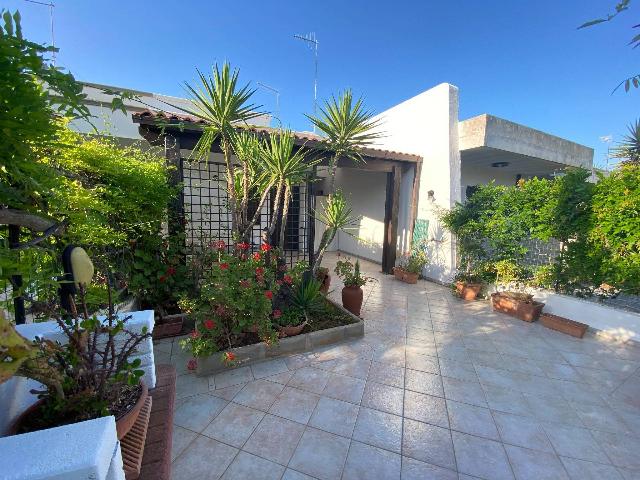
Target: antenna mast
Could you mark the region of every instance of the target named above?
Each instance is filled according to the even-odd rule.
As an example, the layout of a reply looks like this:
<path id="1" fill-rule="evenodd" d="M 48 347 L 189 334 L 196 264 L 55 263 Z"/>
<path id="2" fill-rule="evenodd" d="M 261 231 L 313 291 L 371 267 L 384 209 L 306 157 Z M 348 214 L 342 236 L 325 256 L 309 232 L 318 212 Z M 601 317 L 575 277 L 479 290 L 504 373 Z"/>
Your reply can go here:
<path id="1" fill-rule="evenodd" d="M 51 42 L 52 47 L 55 47 L 54 22 L 54 13 L 53 15 L 55 5 L 52 3 L 47 3 L 35 0 L 24 0 L 27 2 L 40 5 L 49 7 L 50 20 L 50 24 Z M 55 67 L 56 64 L 56 54 L 55 50 L 52 54 L 52 62 Z"/>
<path id="2" fill-rule="evenodd" d="M 314 116 L 317 115 L 317 88 L 318 66 L 318 45 L 319 43 L 315 35 L 315 31 L 305 35 L 294 35 L 294 38 L 301 40 L 307 43 L 314 52 Z M 316 128 L 314 123 L 313 128 L 315 134 Z"/>
<path id="3" fill-rule="evenodd" d="M 277 89 L 261 82 L 256 82 L 258 86 L 270 91 L 275 94 L 276 98 L 276 118 L 280 124 L 282 123 L 279 116 L 280 111 L 279 107 L 279 103 L 280 91 Z"/>

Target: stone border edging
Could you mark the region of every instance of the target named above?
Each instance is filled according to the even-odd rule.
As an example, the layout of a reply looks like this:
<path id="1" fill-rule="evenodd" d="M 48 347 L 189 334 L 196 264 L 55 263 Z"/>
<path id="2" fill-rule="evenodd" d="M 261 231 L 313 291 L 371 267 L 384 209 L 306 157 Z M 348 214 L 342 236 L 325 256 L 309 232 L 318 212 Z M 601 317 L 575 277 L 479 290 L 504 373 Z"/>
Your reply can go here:
<path id="1" fill-rule="evenodd" d="M 239 366 L 249 365 L 261 361 L 291 354 L 308 352 L 318 347 L 338 343 L 350 339 L 364 337 L 364 321 L 351 313 L 335 302 L 327 298 L 329 302 L 353 318 L 357 322 L 354 323 L 284 338 L 280 339 L 276 345 L 268 346 L 263 342 L 236 348 L 230 350 L 236 357 Z M 199 358 L 197 364 L 196 375 L 201 376 L 210 375 L 231 369 L 224 364 L 221 359 L 221 354 L 218 353 L 206 358 Z"/>

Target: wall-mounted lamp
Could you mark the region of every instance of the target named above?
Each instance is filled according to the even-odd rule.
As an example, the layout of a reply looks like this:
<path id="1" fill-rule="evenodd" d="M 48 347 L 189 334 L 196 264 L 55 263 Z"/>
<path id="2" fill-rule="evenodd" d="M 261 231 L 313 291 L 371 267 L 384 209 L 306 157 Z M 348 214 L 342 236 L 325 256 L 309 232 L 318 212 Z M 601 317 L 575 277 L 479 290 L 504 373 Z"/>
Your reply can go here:
<path id="1" fill-rule="evenodd" d="M 494 168 L 502 168 L 506 167 L 510 165 L 510 162 L 503 161 L 501 162 L 494 162 L 490 165 Z"/>

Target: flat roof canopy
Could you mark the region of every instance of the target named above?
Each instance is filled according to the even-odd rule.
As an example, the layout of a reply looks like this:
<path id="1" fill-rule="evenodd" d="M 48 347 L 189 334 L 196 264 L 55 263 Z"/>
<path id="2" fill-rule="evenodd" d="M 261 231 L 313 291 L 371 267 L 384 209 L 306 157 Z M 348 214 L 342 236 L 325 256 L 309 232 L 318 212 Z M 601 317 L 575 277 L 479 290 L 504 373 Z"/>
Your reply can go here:
<path id="1" fill-rule="evenodd" d="M 460 151 L 461 157 L 462 169 L 491 169 L 496 171 L 505 172 L 527 176 L 547 176 L 564 169 L 567 165 L 502 150 L 496 149 L 489 147 L 479 147 Z M 499 168 L 492 165 L 496 163 L 507 163 L 507 165 Z"/>
<path id="2" fill-rule="evenodd" d="M 549 172 L 569 166 L 579 166 L 590 169 L 593 161 L 593 149 L 516 123 L 486 114 L 459 122 L 459 143 L 462 161 L 476 166 L 489 166 L 493 163 L 503 161 L 511 163 L 504 170 L 511 168 L 515 172 L 524 174 Z"/>

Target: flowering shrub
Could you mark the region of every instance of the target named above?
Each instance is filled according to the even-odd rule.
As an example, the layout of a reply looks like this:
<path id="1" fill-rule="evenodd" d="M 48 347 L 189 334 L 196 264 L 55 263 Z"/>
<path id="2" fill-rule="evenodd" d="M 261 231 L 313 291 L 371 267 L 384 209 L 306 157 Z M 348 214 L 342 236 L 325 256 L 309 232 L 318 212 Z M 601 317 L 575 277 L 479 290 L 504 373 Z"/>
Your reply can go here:
<path id="1" fill-rule="evenodd" d="M 212 254 L 216 260 L 212 262 L 209 271 L 205 272 L 198 297 L 194 303 L 193 314 L 196 320 L 196 330 L 186 339 L 182 341 L 183 348 L 190 350 L 195 357 L 209 356 L 216 352 L 238 346 L 246 332 L 256 332 L 263 341 L 270 343 L 277 338 L 272 328 L 271 319 L 273 307 L 271 303 L 281 286 L 276 282 L 277 264 L 277 251 L 273 251 L 271 245 L 263 244 L 259 252 L 252 254 L 248 252 L 250 245 L 246 243 L 236 244 L 234 254 L 227 253 L 224 243 L 217 242 L 212 245 Z M 225 364 L 232 361 L 226 353 Z M 271 251 L 269 260 L 264 254 Z"/>

